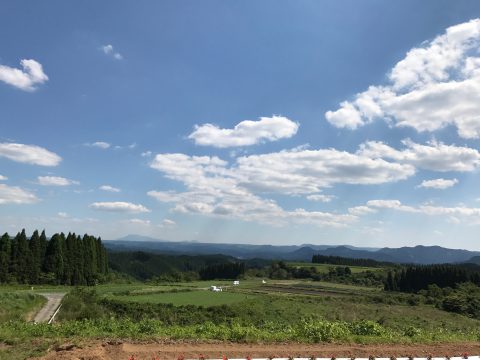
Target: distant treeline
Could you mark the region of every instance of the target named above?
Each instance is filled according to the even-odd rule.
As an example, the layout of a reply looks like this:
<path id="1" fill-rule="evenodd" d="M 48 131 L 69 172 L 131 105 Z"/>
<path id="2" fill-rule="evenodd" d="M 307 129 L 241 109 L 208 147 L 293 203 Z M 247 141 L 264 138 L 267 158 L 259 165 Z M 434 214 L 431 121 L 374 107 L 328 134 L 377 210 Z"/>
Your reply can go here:
<path id="1" fill-rule="evenodd" d="M 209 265 L 203 268 L 199 271 L 200 279 L 204 280 L 223 279 L 237 279 L 245 274 L 245 263 L 239 262 L 234 262 L 232 263 L 227 263 L 215 264 Z"/>
<path id="2" fill-rule="evenodd" d="M 384 290 L 389 291 L 416 292 L 420 290 L 428 289 L 429 285 L 436 285 L 441 288 L 449 287 L 453 288 L 461 283 L 470 282 L 480 286 L 480 267 L 464 265 L 453 265 L 445 264 L 440 265 L 410 266 L 399 271 L 389 272 L 385 281 Z"/>
<path id="3" fill-rule="evenodd" d="M 235 279 L 244 274 L 245 268 L 250 267 L 243 261 L 239 261 L 233 257 L 219 254 L 213 255 L 179 255 L 159 254 L 149 253 L 141 251 L 126 251 L 124 252 L 109 252 L 109 258 L 110 268 L 115 271 L 124 273 L 138 280 L 145 281 L 188 281 L 202 279 Z M 257 259 L 252 264 L 252 266 L 261 266 L 262 262 Z"/>
<path id="4" fill-rule="evenodd" d="M 329 256 L 317 254 L 312 256 L 312 263 L 328 264 L 335 265 L 359 266 L 368 267 L 378 267 L 391 266 L 395 266 L 395 264 L 388 262 L 382 262 L 371 259 L 363 259 L 349 258 L 337 256 Z"/>
<path id="5" fill-rule="evenodd" d="M 86 234 L 82 237 L 70 232 L 66 237 L 64 233 L 56 233 L 48 240 L 43 230 L 41 234 L 36 230 L 29 239 L 23 229 L 14 238 L 5 233 L 0 239 L 0 283 L 43 284 L 86 285 L 93 285 L 104 275 L 108 273 L 108 266 L 107 253 L 100 239 Z"/>

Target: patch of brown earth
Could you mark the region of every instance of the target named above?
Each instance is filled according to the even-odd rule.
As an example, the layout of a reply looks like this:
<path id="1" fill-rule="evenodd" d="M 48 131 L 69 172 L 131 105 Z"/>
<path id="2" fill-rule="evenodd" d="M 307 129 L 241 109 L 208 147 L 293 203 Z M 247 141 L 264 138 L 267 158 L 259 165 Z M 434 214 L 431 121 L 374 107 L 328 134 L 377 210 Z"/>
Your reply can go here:
<path id="1" fill-rule="evenodd" d="M 205 343 L 179 342 L 157 343 L 112 342 L 95 342 L 88 344 L 81 344 L 80 347 L 66 345 L 53 349 L 45 356 L 39 359 L 46 360 L 52 360 L 56 359 L 65 360 L 128 360 L 133 354 L 136 360 L 168 359 L 175 360 L 181 357 L 188 359 L 196 359 L 200 357 L 221 359 L 224 355 L 229 358 L 246 358 L 247 356 L 260 358 L 273 357 L 308 357 L 312 356 L 321 357 L 367 357 L 371 355 L 378 357 L 405 357 L 409 356 L 424 357 L 431 355 L 439 357 L 450 356 L 460 356 L 464 353 L 475 355 L 480 355 L 480 342 L 468 343 L 457 343 L 451 344 L 447 343 L 423 345 L 419 344 L 386 344 L 370 345 L 348 344 L 300 344 L 296 343 L 274 344 Z"/>

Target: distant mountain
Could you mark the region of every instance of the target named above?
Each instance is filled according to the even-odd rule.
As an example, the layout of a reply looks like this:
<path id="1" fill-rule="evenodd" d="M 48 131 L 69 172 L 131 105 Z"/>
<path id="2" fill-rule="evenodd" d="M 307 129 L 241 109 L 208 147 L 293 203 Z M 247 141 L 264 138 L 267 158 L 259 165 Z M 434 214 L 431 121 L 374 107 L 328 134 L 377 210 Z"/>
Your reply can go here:
<path id="1" fill-rule="evenodd" d="M 138 235 L 130 235 L 118 240 L 107 240 L 103 242 L 106 248 L 111 251 L 144 251 L 161 254 L 190 255 L 203 255 L 220 254 L 243 259 L 261 258 L 266 259 L 277 259 L 301 261 L 310 261 L 313 255 L 317 254 L 329 256 L 338 256 L 350 258 L 356 258 L 371 259 L 384 262 L 405 263 L 425 264 L 456 263 L 474 261 L 476 256 L 480 257 L 480 252 L 455 249 L 449 249 L 438 246 L 424 246 L 393 248 L 384 247 L 379 249 L 364 247 L 325 245 L 312 245 L 314 244 L 277 246 L 271 245 L 235 244 L 190 242 L 186 241 L 180 242 L 166 241 Z"/>
<path id="2" fill-rule="evenodd" d="M 465 262 L 467 263 L 471 263 L 475 264 L 480 265 L 480 256 L 475 256 Z"/>

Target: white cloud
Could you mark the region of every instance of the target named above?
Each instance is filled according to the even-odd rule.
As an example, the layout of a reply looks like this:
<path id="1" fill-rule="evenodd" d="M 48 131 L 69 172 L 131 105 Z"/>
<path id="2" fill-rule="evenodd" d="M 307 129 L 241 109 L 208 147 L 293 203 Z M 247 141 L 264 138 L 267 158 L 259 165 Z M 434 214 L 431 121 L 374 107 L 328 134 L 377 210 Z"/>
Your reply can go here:
<path id="1" fill-rule="evenodd" d="M 422 182 L 418 187 L 428 188 L 439 189 L 446 189 L 452 187 L 459 182 L 458 181 L 458 180 L 454 178 L 455 179 L 448 179 L 438 178 L 440 179 L 426 180 L 422 181 Z"/>
<path id="2" fill-rule="evenodd" d="M 457 128 L 459 136 L 466 138 L 480 138 L 480 58 L 478 50 L 480 46 L 480 19 L 475 19 L 468 22 L 450 27 L 441 35 L 421 47 L 411 49 L 402 60 L 395 65 L 389 75 L 390 84 L 383 86 L 371 86 L 364 92 L 356 94 L 353 100 L 341 102 L 339 110 L 325 112 L 326 120 L 336 127 L 354 129 L 377 119 L 393 120 L 394 125 L 411 127 L 419 131 L 433 131 L 452 125 Z"/>
<path id="3" fill-rule="evenodd" d="M 144 206 L 140 204 L 135 204 L 127 202 L 95 202 L 91 204 L 90 203 L 89 207 L 96 210 L 115 212 L 136 213 L 143 213 L 150 212 L 150 210 Z"/>
<path id="4" fill-rule="evenodd" d="M 0 181 L 4 181 L 9 179 L 5 176 L 1 175 L 0 175 Z"/>
<path id="5" fill-rule="evenodd" d="M 418 212 L 418 210 L 413 207 L 404 205 L 398 200 L 371 200 L 367 202 L 367 207 L 373 208 L 376 209 L 380 208 L 381 209 L 390 209 L 402 211 L 407 212 Z"/>
<path id="6" fill-rule="evenodd" d="M 101 46 L 101 50 L 102 50 L 104 54 L 111 56 L 115 59 L 118 60 L 122 60 L 123 58 L 123 57 L 120 53 L 115 51 L 113 46 L 110 44 L 105 45 Z"/>
<path id="7" fill-rule="evenodd" d="M 146 152 L 142 152 L 141 155 L 143 157 L 150 157 L 152 155 L 152 151 L 144 151 Z"/>
<path id="8" fill-rule="evenodd" d="M 48 76 L 44 73 L 42 65 L 38 62 L 32 59 L 23 59 L 20 63 L 23 69 L 23 70 L 3 65 L 0 65 L 0 81 L 1 81 L 25 91 L 34 91 L 37 85 L 42 84 L 48 80 Z"/>
<path id="9" fill-rule="evenodd" d="M 285 210 L 273 200 L 261 197 L 253 193 L 251 188 L 246 185 L 247 178 L 240 166 L 228 167 L 228 163 L 216 157 L 200 157 L 181 154 L 157 154 L 150 166 L 164 173 L 166 177 L 183 183 L 187 190 L 182 192 L 166 191 L 149 191 L 147 194 L 159 201 L 173 204 L 172 210 L 178 212 L 232 218 L 275 225 L 283 225 L 289 222 L 313 224 L 319 226 L 330 226 L 339 227 L 348 225 L 356 220 L 356 216 L 349 214 L 339 214 L 324 212 L 310 212 L 303 209 L 296 209 L 292 211 Z M 294 191 L 293 178 L 291 187 L 287 192 L 304 192 L 304 185 Z M 280 191 L 285 190 L 277 186 Z M 313 193 L 319 192 L 316 188 Z"/>
<path id="10" fill-rule="evenodd" d="M 52 176 L 38 176 L 37 178 L 38 184 L 45 186 L 64 186 L 75 185 L 79 184 L 79 182 L 62 177 Z"/>
<path id="11" fill-rule="evenodd" d="M 308 195 L 306 198 L 311 201 L 322 202 L 329 202 L 336 197 L 332 195 L 316 194 L 312 194 L 314 195 Z"/>
<path id="12" fill-rule="evenodd" d="M 365 207 L 377 211 L 383 209 L 404 212 L 414 214 L 420 214 L 428 216 L 443 216 L 448 222 L 457 224 L 464 223 L 471 225 L 480 225 L 480 208 L 472 208 L 464 205 L 460 205 L 453 207 L 437 206 L 429 204 L 424 204 L 416 206 L 403 205 L 400 200 L 386 200 L 372 200 L 368 201 Z M 364 214 L 368 214 L 367 210 Z M 359 212 L 357 215 L 361 215 Z"/>
<path id="13" fill-rule="evenodd" d="M 119 188 L 113 187 L 109 185 L 103 185 L 99 187 L 99 189 L 105 191 L 109 192 L 113 192 L 117 193 L 121 191 Z"/>
<path id="14" fill-rule="evenodd" d="M 176 222 L 167 218 L 163 220 L 160 226 L 161 227 L 163 228 L 174 227 L 176 226 Z"/>
<path id="15" fill-rule="evenodd" d="M 408 164 L 399 164 L 386 161 L 382 159 L 373 159 L 362 154 L 354 154 L 333 149 L 319 149 L 321 150 L 284 151 L 268 154 L 245 156 L 237 159 L 237 166 L 234 170 L 236 176 L 242 185 L 256 191 L 284 193 L 288 194 L 315 193 L 326 187 L 341 183 L 346 184 L 360 184 L 367 185 L 387 183 L 405 179 L 415 174 L 415 168 Z"/>
<path id="16" fill-rule="evenodd" d="M 67 218 L 69 217 L 67 213 L 65 212 L 58 212 L 57 215 L 61 218 Z"/>
<path id="17" fill-rule="evenodd" d="M 402 150 L 397 150 L 389 146 L 382 142 L 369 141 L 361 145 L 357 154 L 372 158 L 382 158 L 389 159 L 403 163 L 410 164 L 416 167 L 428 170 L 443 172 L 454 171 L 465 172 L 475 170 L 480 164 L 480 153 L 475 149 L 464 147 L 460 147 L 453 145 L 447 145 L 433 140 L 426 145 L 417 144 L 407 139 L 402 142 L 407 147 Z"/>
<path id="18" fill-rule="evenodd" d="M 37 202 L 39 200 L 36 195 L 30 192 L 19 187 L 13 186 L 8 186 L 4 184 L 0 184 L 0 204 L 29 204 Z"/>
<path id="19" fill-rule="evenodd" d="M 357 216 L 361 216 L 377 212 L 377 210 L 367 206 L 357 206 L 355 207 L 349 208 L 348 211 L 351 214 Z"/>
<path id="20" fill-rule="evenodd" d="M 90 143 L 85 143 L 84 145 L 88 147 L 94 147 L 102 149 L 107 149 L 111 147 L 111 144 L 106 142 L 100 141 L 96 141 L 98 142 Z"/>
<path id="21" fill-rule="evenodd" d="M 14 143 L 0 143 L 0 157 L 4 157 L 14 161 L 24 163 L 37 165 L 44 166 L 56 166 L 62 161 L 61 157 L 56 154 L 41 147 L 34 145 L 29 145 Z"/>
<path id="22" fill-rule="evenodd" d="M 132 224 L 144 226 L 149 226 L 151 225 L 151 221 L 149 220 L 140 219 L 136 218 L 133 218 L 128 220 L 128 222 Z"/>
<path id="23" fill-rule="evenodd" d="M 222 129 L 212 124 L 196 125 L 194 132 L 190 134 L 188 138 L 194 140 L 197 145 L 211 146 L 221 148 L 247 146 L 257 144 L 263 141 L 275 141 L 284 138 L 289 138 L 296 134 L 299 124 L 283 116 L 273 116 L 271 117 L 262 117 L 257 121 L 246 120 L 239 123 L 232 129 Z"/>

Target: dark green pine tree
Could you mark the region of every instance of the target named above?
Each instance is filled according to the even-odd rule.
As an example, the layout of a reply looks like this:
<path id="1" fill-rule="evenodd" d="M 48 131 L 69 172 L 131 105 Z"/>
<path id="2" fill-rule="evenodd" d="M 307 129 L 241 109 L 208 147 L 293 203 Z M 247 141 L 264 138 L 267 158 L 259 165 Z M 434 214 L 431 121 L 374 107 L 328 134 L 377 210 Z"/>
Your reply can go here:
<path id="1" fill-rule="evenodd" d="M 40 236 L 37 230 L 35 230 L 30 239 L 29 243 L 30 257 L 31 261 L 29 277 L 29 283 L 33 284 L 37 284 L 39 281 L 41 269 L 41 265 L 42 261 L 41 254 Z"/>
<path id="2" fill-rule="evenodd" d="M 9 281 L 9 271 L 11 255 L 11 241 L 7 232 L 0 239 L 0 283 L 5 283 Z"/>
<path id="3" fill-rule="evenodd" d="M 86 281 L 84 275 L 84 252 L 82 240 L 80 236 L 76 236 L 73 233 L 74 237 L 74 248 L 75 260 L 73 270 L 73 284 L 78 285 L 85 285 Z"/>
<path id="4" fill-rule="evenodd" d="M 16 243 L 15 251 L 13 253 L 13 261 L 15 264 L 16 274 L 16 278 L 19 283 L 27 283 L 29 280 L 29 276 L 31 272 L 32 263 L 28 240 L 24 229 L 19 233 L 17 234 L 15 243 Z"/>
<path id="5" fill-rule="evenodd" d="M 63 233 L 61 234 L 54 234 L 48 243 L 46 251 L 45 261 L 44 266 L 46 272 L 54 275 L 55 279 L 58 284 L 62 283 L 64 275 L 64 237 Z"/>
<path id="6" fill-rule="evenodd" d="M 76 259 L 75 258 L 76 254 L 75 253 L 75 234 L 69 233 L 68 234 L 65 241 L 64 268 L 63 284 L 70 285 L 76 285 L 74 282 L 73 276 Z"/>

